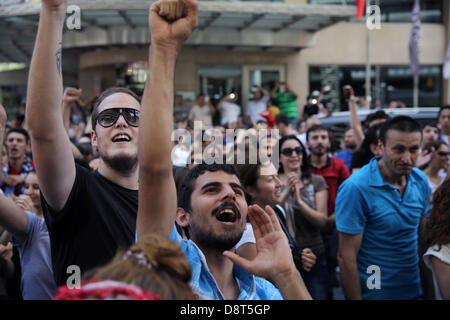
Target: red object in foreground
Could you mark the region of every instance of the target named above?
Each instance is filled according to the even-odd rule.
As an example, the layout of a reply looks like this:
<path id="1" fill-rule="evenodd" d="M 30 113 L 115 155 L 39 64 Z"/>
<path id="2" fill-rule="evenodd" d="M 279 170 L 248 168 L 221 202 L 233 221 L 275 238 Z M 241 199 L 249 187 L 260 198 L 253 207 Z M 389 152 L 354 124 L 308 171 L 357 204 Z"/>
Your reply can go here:
<path id="1" fill-rule="evenodd" d="M 275 120 L 273 116 L 270 112 L 270 111 L 266 109 L 266 110 L 260 113 L 259 114 L 259 115 L 267 120 L 268 127 L 273 128 L 271 127 L 275 127 Z"/>
<path id="2" fill-rule="evenodd" d="M 71 289 L 66 286 L 59 287 L 57 294 L 52 300 L 113 300 L 111 299 L 122 300 L 126 299 L 135 300 L 160 300 L 160 295 L 154 295 L 134 285 L 116 281 L 108 280 L 100 281 L 95 278 L 94 278 L 82 283 L 81 288 L 75 288 Z"/>

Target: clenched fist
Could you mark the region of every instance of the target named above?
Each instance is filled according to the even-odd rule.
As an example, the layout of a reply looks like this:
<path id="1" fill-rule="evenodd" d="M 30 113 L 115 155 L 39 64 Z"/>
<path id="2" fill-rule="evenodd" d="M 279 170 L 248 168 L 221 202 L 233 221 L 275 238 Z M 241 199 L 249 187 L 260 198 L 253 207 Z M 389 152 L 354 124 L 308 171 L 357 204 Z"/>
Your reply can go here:
<path id="1" fill-rule="evenodd" d="M 198 25 L 198 3 L 194 0 L 165 0 L 154 3 L 150 9 L 149 22 L 151 37 L 151 43 L 153 47 L 174 49 L 178 52 L 184 43 Z"/>

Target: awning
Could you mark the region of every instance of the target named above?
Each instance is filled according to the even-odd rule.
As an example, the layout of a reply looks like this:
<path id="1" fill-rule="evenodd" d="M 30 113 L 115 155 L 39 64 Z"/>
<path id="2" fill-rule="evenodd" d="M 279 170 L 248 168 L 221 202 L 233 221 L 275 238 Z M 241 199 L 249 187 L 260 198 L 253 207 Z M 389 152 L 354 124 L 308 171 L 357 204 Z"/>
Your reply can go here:
<path id="1" fill-rule="evenodd" d="M 286 4 L 281 2 L 249 2 L 199 1 L 199 25 L 186 44 L 188 46 L 226 48 L 240 50 L 252 49 L 277 50 L 300 50 L 314 45 L 313 33 L 341 21 L 347 21 L 355 15 L 356 7 L 347 5 Z M 74 0 L 67 3 L 80 7 L 81 17 L 81 30 L 68 30 L 67 25 L 64 29 L 63 49 L 73 49 L 78 52 L 97 48 L 120 47 L 125 46 L 130 47 L 148 45 L 150 41 L 148 26 L 148 8 L 155 1 L 141 0 Z M 22 62 L 29 63 L 37 31 L 40 8 L 40 3 L 17 0 L 0 0 L 0 62 Z"/>

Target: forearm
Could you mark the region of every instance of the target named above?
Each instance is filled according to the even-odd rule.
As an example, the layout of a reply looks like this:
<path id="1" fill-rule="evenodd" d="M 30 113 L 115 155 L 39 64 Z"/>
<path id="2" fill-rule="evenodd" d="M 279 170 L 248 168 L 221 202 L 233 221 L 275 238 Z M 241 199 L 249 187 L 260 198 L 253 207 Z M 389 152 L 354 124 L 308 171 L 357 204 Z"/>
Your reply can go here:
<path id="1" fill-rule="evenodd" d="M 42 4 L 37 37 L 30 66 L 29 77 L 27 92 L 27 105 L 26 109 L 28 126 L 31 133 L 34 138 L 48 139 L 58 134 L 63 130 L 61 105 L 62 99 L 62 71 L 61 64 L 62 36 L 65 14 L 65 4 L 58 9 L 51 9 Z M 59 127 L 59 131 L 54 128 Z"/>
<path id="2" fill-rule="evenodd" d="M 360 118 L 357 112 L 355 99 L 353 95 L 349 100 L 349 106 L 351 121 L 351 126 L 354 132 L 355 139 L 358 150 L 360 148 L 364 139 L 364 135 Z"/>
<path id="3" fill-rule="evenodd" d="M 168 125 L 173 120 L 173 106 L 174 76 L 176 59 L 177 53 L 173 50 L 160 49 L 151 47 L 149 56 L 149 70 L 147 84 L 143 94 L 141 115 L 140 136 L 144 139 L 139 139 L 139 155 L 141 160 L 140 168 L 149 168 L 152 170 L 172 170 L 171 157 L 172 143 L 170 143 L 171 139 L 172 127 Z"/>
<path id="4" fill-rule="evenodd" d="M 339 256 L 338 259 L 340 270 L 341 279 L 345 297 L 348 300 L 362 300 L 361 290 L 360 285 L 360 280 L 356 262 L 356 258 L 352 258 L 344 257 Z"/>
<path id="5" fill-rule="evenodd" d="M 139 210 L 137 222 L 139 238 L 145 233 L 157 232 L 168 236 L 175 220 L 176 206 L 176 191 L 172 173 L 172 166 L 171 153 L 173 145 L 171 141 L 173 109 L 174 75 L 177 52 L 173 50 L 162 49 L 157 47 L 151 47 L 149 57 L 149 70 L 147 84 L 143 96 L 141 111 L 141 119 L 139 137 L 139 177 L 140 181 L 139 198 Z M 152 201 L 148 201 L 149 194 L 155 195 L 158 188 L 162 188 L 165 192 Z"/>
<path id="6" fill-rule="evenodd" d="M 328 217 L 324 214 L 312 208 L 302 201 L 299 204 L 298 200 L 296 203 L 300 212 L 304 215 L 306 219 L 312 223 L 312 224 L 321 229 L 325 229 L 329 224 L 329 222 Z"/>
<path id="7" fill-rule="evenodd" d="M 283 206 L 284 206 L 284 205 L 290 194 L 291 193 L 290 188 L 286 187 L 286 189 L 285 187 L 281 194 L 280 201 L 280 205 Z"/>
<path id="8" fill-rule="evenodd" d="M 298 93 L 292 89 L 292 87 L 288 84 L 286 84 L 286 86 L 287 90 L 295 96 L 297 97 L 298 95 Z"/>
<path id="9" fill-rule="evenodd" d="M 67 134 L 68 134 L 70 126 L 70 114 L 71 112 L 69 104 L 65 102 L 63 102 L 62 105 L 62 115 L 64 128 Z"/>
<path id="10" fill-rule="evenodd" d="M 274 87 L 270 92 L 270 97 L 273 98 L 275 97 L 275 95 L 279 88 L 279 86 L 274 86 Z"/>
<path id="11" fill-rule="evenodd" d="M 16 205 L 12 199 L 5 197 L 7 196 L 0 195 L 0 224 L 10 233 L 20 241 L 25 234 L 27 225 L 27 217 L 24 211 Z"/>
<path id="12" fill-rule="evenodd" d="M 280 274 L 275 278 L 271 280 L 280 291 L 282 295 L 285 300 L 312 300 L 311 296 L 307 289 L 301 276 L 298 270 L 294 266 L 290 273 L 284 274 Z"/>

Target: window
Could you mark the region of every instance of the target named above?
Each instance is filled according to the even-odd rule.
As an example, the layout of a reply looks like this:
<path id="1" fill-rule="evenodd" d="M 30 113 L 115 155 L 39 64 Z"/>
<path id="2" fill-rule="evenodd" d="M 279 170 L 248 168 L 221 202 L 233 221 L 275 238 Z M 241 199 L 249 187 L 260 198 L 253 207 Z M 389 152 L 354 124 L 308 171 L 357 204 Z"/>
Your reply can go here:
<path id="1" fill-rule="evenodd" d="M 234 93 L 238 95 L 238 100 L 236 103 L 240 105 L 241 101 L 242 73 L 240 65 L 199 65 L 198 69 L 199 85 L 199 92 L 208 96 L 212 104 L 216 106 L 221 99 L 226 94 Z"/>
<path id="2" fill-rule="evenodd" d="M 353 87 L 356 96 L 365 96 L 365 77 L 366 75 L 365 66 L 339 66 L 310 66 L 309 71 L 309 75 L 310 93 L 314 90 L 318 90 L 327 85 L 332 89 L 324 96 L 327 106 L 330 111 L 343 111 L 347 110 L 342 92 L 342 87 L 348 83 Z M 380 99 L 381 106 L 385 107 L 392 101 L 401 101 L 408 107 L 413 107 L 413 76 L 409 66 L 385 66 L 381 65 L 377 66 L 372 65 L 371 72 L 371 94 L 372 100 Z M 437 65 L 423 66 L 420 68 L 419 87 L 419 107 L 439 107 L 442 102 L 442 67 Z"/>

